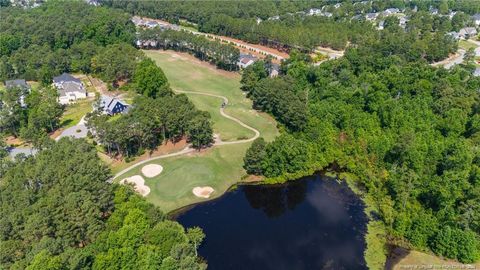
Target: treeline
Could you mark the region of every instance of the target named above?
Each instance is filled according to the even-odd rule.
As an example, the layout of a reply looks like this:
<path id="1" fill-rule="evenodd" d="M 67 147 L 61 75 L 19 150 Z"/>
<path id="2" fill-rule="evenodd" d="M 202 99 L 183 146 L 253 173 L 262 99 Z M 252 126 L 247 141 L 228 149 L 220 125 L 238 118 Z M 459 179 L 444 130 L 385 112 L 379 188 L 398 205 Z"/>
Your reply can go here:
<path id="1" fill-rule="evenodd" d="M 65 72 L 81 72 L 85 73 L 96 72 L 103 74 L 101 70 L 97 70 L 91 59 L 96 57 L 100 59 L 112 49 L 107 46 L 124 43 L 124 47 L 133 44 L 135 36 L 135 28 L 128 15 L 116 10 L 90 6 L 82 1 L 52 2 L 48 1 L 38 8 L 25 9 L 16 7 L 0 8 L 0 20 L 0 80 L 19 78 L 39 81 L 50 84 L 52 77 Z M 114 62 L 123 62 L 124 53 L 119 53 L 107 60 Z M 106 77 L 113 81 L 109 73 Z"/>
<path id="2" fill-rule="evenodd" d="M 199 30 L 204 32 L 234 37 L 252 43 L 257 43 L 282 50 L 289 51 L 294 48 L 306 51 L 311 51 L 319 46 L 330 47 L 334 49 L 344 49 L 348 42 L 354 42 L 363 35 L 367 35 L 374 30 L 371 23 L 358 21 L 337 21 L 330 18 L 315 16 L 291 15 L 285 16 L 278 20 L 264 21 L 258 24 L 255 18 L 246 19 L 240 18 L 235 18 L 225 15 L 212 15 L 210 19 L 199 24 Z"/>
<path id="3" fill-rule="evenodd" d="M 151 29 L 141 30 L 138 37 L 141 43 L 146 41 L 150 44 L 145 47 L 161 48 L 166 50 L 171 49 L 176 51 L 187 52 L 193 55 L 203 61 L 207 61 L 215 65 L 219 68 L 231 71 L 238 69 L 237 64 L 240 52 L 237 48 L 230 44 L 226 44 L 216 40 L 211 40 L 201 35 L 196 35 L 185 31 L 163 30 L 157 28 Z M 156 41 L 155 47 L 151 45 L 151 41 Z"/>
<path id="4" fill-rule="evenodd" d="M 25 140 L 32 143 L 34 147 L 39 149 L 48 143 L 47 134 L 58 128 L 63 109 L 57 101 L 58 94 L 55 89 L 49 87 L 44 88 L 35 88 L 30 91 L 20 88 L 14 88 L 0 92 L 0 132 L 4 135 L 11 135 L 15 137 L 20 137 Z"/>
<path id="5" fill-rule="evenodd" d="M 150 59 L 146 59 L 138 64 L 132 85 L 142 96 L 137 97 L 128 113 L 114 119 L 97 110 L 87 115 L 87 125 L 91 130 L 96 139 L 104 148 L 110 156 L 116 156 L 129 157 L 134 156 L 146 150 L 153 150 L 167 139 L 174 142 L 186 137 L 193 147 L 198 149 L 210 145 L 213 141 L 213 132 L 209 113 L 197 110 L 194 105 L 184 94 L 174 95 L 162 70 Z"/>
<path id="6" fill-rule="evenodd" d="M 253 100 L 253 108 L 270 113 L 276 117 L 278 121 L 291 130 L 300 130 L 305 126 L 307 117 L 306 95 L 300 85 L 289 75 L 282 78 L 269 78 L 269 67 L 272 62 L 260 60 L 243 70 L 241 81 L 242 85 L 241 89 L 247 93 L 247 97 Z M 295 58 L 294 53 L 290 57 Z"/>
<path id="7" fill-rule="evenodd" d="M 0 246 L 0 264 L 3 269 L 129 269 L 206 269 L 206 265 L 197 257 L 196 250 L 204 238 L 203 232 L 198 228 L 185 229 L 179 224 L 173 221 L 166 220 L 160 210 L 137 195 L 128 187 L 113 185 L 106 182 L 110 176 L 110 172 L 100 161 L 94 147 L 82 140 L 64 139 L 35 155 L 14 165 L 0 181 Z"/>
<path id="8" fill-rule="evenodd" d="M 284 1 L 276 1 L 272 0 L 260 1 L 232 1 L 228 2 L 216 1 L 140 1 L 124 0 L 120 1 L 112 0 L 106 0 L 101 3 L 107 6 L 123 9 L 131 14 L 154 18 L 162 18 L 174 23 L 178 23 L 179 19 L 185 19 L 192 22 L 200 23 L 213 15 L 224 14 L 236 18 L 257 18 L 265 19 L 277 15 L 307 10 L 313 7 L 319 7 L 331 1 L 320 0 L 310 1 L 294 1 L 290 0 Z"/>
<path id="9" fill-rule="evenodd" d="M 269 143 L 259 140 L 252 144 L 245 158 L 245 168 L 247 172 L 266 176 L 271 183 L 291 179 L 333 166 L 343 175 L 348 175 L 351 183 L 364 192 L 364 198 L 372 209 L 371 215 L 384 224 L 388 239 L 391 243 L 421 250 L 431 250 L 437 254 L 464 262 L 476 262 L 480 257 L 480 181 L 478 176 L 480 155 L 476 149 L 479 145 L 479 94 L 480 80 L 472 75 L 473 66 L 468 62 L 449 71 L 429 66 L 425 60 L 434 60 L 434 53 L 426 53 L 437 49 L 433 40 L 422 45 L 408 33 L 387 27 L 375 40 L 366 40 L 347 50 L 344 57 L 323 63 L 319 67 L 308 66 L 308 57 L 294 57 L 282 66 L 282 76 L 274 79 L 264 78 L 249 86 L 251 92 L 257 91 L 269 84 L 291 84 L 301 86 L 300 88 L 286 87 L 282 90 L 297 96 L 305 96 L 304 103 L 307 108 L 305 125 L 298 129 L 289 128 L 273 142 Z M 267 104 L 276 104 L 276 94 L 261 95 Z M 283 115 L 273 115 L 288 127 L 288 123 L 282 120 Z M 380 259 L 385 251 L 379 249 L 376 254 Z"/>

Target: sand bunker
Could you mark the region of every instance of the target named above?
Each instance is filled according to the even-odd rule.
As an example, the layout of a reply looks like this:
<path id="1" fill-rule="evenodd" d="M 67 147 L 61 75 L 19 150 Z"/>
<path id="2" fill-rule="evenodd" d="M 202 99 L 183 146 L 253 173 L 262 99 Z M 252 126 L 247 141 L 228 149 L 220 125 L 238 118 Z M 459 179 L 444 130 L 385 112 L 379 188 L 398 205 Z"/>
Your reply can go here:
<path id="1" fill-rule="evenodd" d="M 134 190 L 143 196 L 147 196 L 150 192 L 150 188 L 144 184 L 146 183 L 145 182 L 142 176 L 138 175 L 134 175 L 134 176 L 126 178 L 120 181 L 120 184 L 124 184 L 122 185 L 129 184 L 133 184 L 134 186 Z"/>
<path id="2" fill-rule="evenodd" d="M 202 198 L 209 198 L 211 194 L 212 194 L 214 190 L 212 187 L 206 186 L 204 187 L 194 187 L 192 191 L 195 196 Z"/>
<path id="3" fill-rule="evenodd" d="M 146 177 L 150 178 L 154 177 L 158 175 L 163 171 L 163 167 L 161 165 L 155 164 L 148 164 L 150 165 L 145 165 L 141 170 L 142 174 Z"/>

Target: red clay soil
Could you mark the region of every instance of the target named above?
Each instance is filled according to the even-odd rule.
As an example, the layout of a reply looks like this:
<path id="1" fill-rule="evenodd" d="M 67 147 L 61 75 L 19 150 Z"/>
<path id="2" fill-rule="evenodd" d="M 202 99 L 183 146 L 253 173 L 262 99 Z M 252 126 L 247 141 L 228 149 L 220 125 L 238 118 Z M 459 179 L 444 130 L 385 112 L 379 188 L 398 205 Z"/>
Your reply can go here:
<path id="1" fill-rule="evenodd" d="M 19 138 L 13 136 L 9 136 L 4 139 L 4 140 L 7 145 L 12 146 L 16 146 L 25 144 L 26 143 Z"/>

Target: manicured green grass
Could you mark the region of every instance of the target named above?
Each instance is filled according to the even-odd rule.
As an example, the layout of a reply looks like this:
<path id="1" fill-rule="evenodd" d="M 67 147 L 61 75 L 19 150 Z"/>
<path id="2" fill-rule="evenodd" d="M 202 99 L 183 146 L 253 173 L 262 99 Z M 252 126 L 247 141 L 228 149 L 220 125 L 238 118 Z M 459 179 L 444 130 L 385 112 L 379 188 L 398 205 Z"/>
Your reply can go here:
<path id="1" fill-rule="evenodd" d="M 240 74 L 216 70 L 213 66 L 202 64 L 188 56 L 170 51 L 161 51 L 149 50 L 143 52 L 149 57 L 153 59 L 162 68 L 168 79 L 173 89 L 179 90 L 205 92 L 228 97 L 229 103 L 225 110 L 226 113 L 239 119 L 243 122 L 257 129 L 261 132 L 261 136 L 268 140 L 272 140 L 278 133 L 275 123 L 269 115 L 252 110 L 252 103 L 240 89 Z M 219 123 L 214 125 L 214 132 L 220 134 L 221 140 L 235 140 L 239 136 L 233 136 L 230 134 L 238 134 L 245 133 L 254 135 L 249 130 L 242 127 L 236 123 L 227 119 L 219 119 L 214 116 L 219 114 L 219 109 L 222 101 L 217 98 L 191 94 L 186 95 L 201 109 L 209 111 L 211 114 Z"/>
<path id="2" fill-rule="evenodd" d="M 83 100 L 79 101 L 76 103 L 68 105 L 67 106 L 60 120 L 60 126 L 63 128 L 67 128 L 71 127 L 75 125 L 80 121 L 83 116 L 92 111 L 92 106 L 93 100 L 89 99 L 91 100 Z"/>
<path id="3" fill-rule="evenodd" d="M 192 189 L 197 186 L 211 186 L 216 190 L 212 193 L 211 198 L 215 198 L 222 195 L 229 187 L 238 182 L 245 173 L 242 167 L 243 159 L 246 149 L 250 144 L 244 144 L 226 145 L 215 147 L 204 152 L 191 154 L 170 158 L 153 161 L 147 164 L 158 164 L 162 165 L 164 169 L 160 175 L 151 179 L 144 177 L 147 185 L 151 188 L 151 192 L 145 199 L 160 207 L 163 211 L 167 212 L 198 202 L 205 201 L 206 199 L 194 197 Z M 141 168 L 145 165 L 141 165 L 118 178 L 121 179 L 135 175 L 141 175 Z"/>
<path id="4" fill-rule="evenodd" d="M 215 190 L 210 198 L 215 198 L 222 195 L 229 187 L 240 181 L 245 174 L 243 167 L 243 157 L 251 142 L 238 144 L 217 146 L 207 150 L 186 155 L 157 160 L 149 162 L 162 165 L 164 169 L 160 175 L 151 179 L 145 178 L 147 184 L 152 192 L 145 198 L 149 201 L 160 207 L 163 211 L 168 212 L 207 199 L 197 198 L 192 193 L 192 189 L 197 186 L 212 186 Z M 251 109 L 252 102 L 247 99 L 240 89 L 240 75 L 219 71 L 203 63 L 198 62 L 182 54 L 181 56 L 174 52 L 145 51 L 146 55 L 155 60 L 165 73 L 173 89 L 188 91 L 205 92 L 225 96 L 229 99 L 229 104 L 226 109 L 226 113 L 239 119 L 246 124 L 259 130 L 262 137 L 268 140 L 273 140 L 278 134 L 275 121 L 265 113 L 257 112 Z M 243 137 L 252 137 L 254 133 L 235 122 L 220 116 L 219 109 L 222 101 L 218 98 L 193 94 L 186 94 L 199 108 L 210 112 L 214 123 L 214 132 L 220 134 L 221 140 L 236 140 Z M 134 175 L 141 175 L 142 164 L 115 179 L 118 180 Z"/>

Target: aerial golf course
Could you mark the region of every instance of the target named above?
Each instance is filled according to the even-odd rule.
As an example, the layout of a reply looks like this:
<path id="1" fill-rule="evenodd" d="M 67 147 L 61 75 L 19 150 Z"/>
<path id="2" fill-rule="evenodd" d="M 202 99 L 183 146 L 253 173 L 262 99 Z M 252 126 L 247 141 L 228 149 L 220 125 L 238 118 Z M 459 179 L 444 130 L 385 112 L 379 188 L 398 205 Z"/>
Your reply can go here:
<path id="1" fill-rule="evenodd" d="M 136 166 L 132 163 L 130 168 L 116 176 L 115 181 L 138 175 L 143 176 L 149 191 L 145 199 L 159 206 L 163 211 L 168 212 L 190 204 L 207 200 L 208 199 L 195 196 L 192 191 L 196 187 L 210 187 L 214 190 L 208 195 L 209 199 L 219 197 L 231 186 L 241 180 L 245 173 L 242 167 L 245 152 L 250 145 L 252 139 L 259 135 L 268 141 L 272 140 L 278 133 L 275 121 L 266 114 L 253 110 L 251 102 L 240 89 L 240 75 L 236 73 L 221 71 L 210 65 L 199 61 L 188 55 L 169 51 L 151 51 L 143 51 L 162 68 L 168 79 L 173 90 L 179 93 L 184 92 L 199 109 L 207 111 L 211 114 L 214 132 L 218 138 L 215 146 L 201 151 L 184 151 L 177 155 L 166 157 L 160 157 L 142 162 Z M 155 177 L 146 177 L 142 172 L 142 168 L 150 164 L 157 164 L 163 167 L 162 172 Z M 225 97 L 229 102 L 221 114 L 221 107 Z"/>

